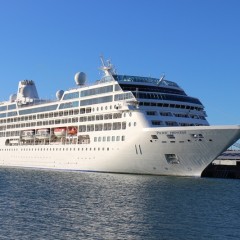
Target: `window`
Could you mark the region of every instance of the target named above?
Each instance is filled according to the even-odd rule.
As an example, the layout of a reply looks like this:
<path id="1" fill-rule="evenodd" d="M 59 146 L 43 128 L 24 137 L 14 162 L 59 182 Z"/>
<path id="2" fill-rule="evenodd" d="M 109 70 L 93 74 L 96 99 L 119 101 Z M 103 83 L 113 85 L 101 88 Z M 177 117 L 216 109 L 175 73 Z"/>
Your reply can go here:
<path id="1" fill-rule="evenodd" d="M 103 127 L 102 124 L 95 124 L 95 131 L 102 131 Z"/>
<path id="2" fill-rule="evenodd" d="M 156 125 L 154 126 L 159 125 L 163 125 L 163 122 L 158 120 L 152 120 L 152 125 Z"/>
<path id="3" fill-rule="evenodd" d="M 103 103 L 110 102 L 112 102 L 112 98 L 114 97 L 110 96 L 104 96 L 106 97 L 101 97 L 95 98 L 84 100 L 81 101 L 81 106 L 91 105 Z"/>
<path id="4" fill-rule="evenodd" d="M 94 131 L 94 125 L 92 123 L 91 125 L 87 125 L 87 131 Z"/>
<path id="5" fill-rule="evenodd" d="M 64 100 L 72 99 L 77 98 L 79 98 L 79 92 L 72 92 L 74 93 L 70 93 L 64 94 L 63 99 Z"/>
<path id="6" fill-rule="evenodd" d="M 172 116 L 171 112 L 160 112 L 160 115 L 163 116 Z"/>
<path id="7" fill-rule="evenodd" d="M 86 125 L 80 125 L 79 128 L 79 132 L 86 132 Z"/>
<path id="8" fill-rule="evenodd" d="M 152 139 L 156 140 L 157 139 L 158 139 L 157 135 L 151 135 Z"/>
<path id="9" fill-rule="evenodd" d="M 178 126 L 178 123 L 173 121 L 166 121 L 166 125 L 169 126 Z"/>
<path id="10" fill-rule="evenodd" d="M 59 109 L 72 108 L 80 106 L 79 105 L 79 101 L 75 101 L 73 102 L 69 102 L 60 104 Z"/>
<path id="11" fill-rule="evenodd" d="M 84 114 L 86 110 L 85 108 L 81 108 L 80 110 L 80 114 Z"/>
<path id="12" fill-rule="evenodd" d="M 147 113 L 146 111 L 147 115 L 153 116 L 157 115 L 157 112 L 153 111 L 147 111 Z"/>
<path id="13" fill-rule="evenodd" d="M 103 115 L 96 115 L 96 120 L 103 120 Z"/>
<path id="14" fill-rule="evenodd" d="M 104 131 L 111 130 L 112 126 L 112 124 L 110 123 L 104 123 L 104 128 L 103 126 Z"/>
<path id="15" fill-rule="evenodd" d="M 91 113 L 91 108 L 86 108 L 86 113 Z"/>
<path id="16" fill-rule="evenodd" d="M 30 114 L 40 112 L 52 111 L 57 109 L 58 104 L 56 104 L 52 105 L 43 107 L 33 108 L 25 110 L 20 110 L 19 113 L 21 115 Z"/>
<path id="17" fill-rule="evenodd" d="M 80 117 L 80 122 L 84 122 L 87 121 L 87 117 Z"/>
<path id="18" fill-rule="evenodd" d="M 114 91 L 113 90 L 113 86 L 111 85 L 109 86 L 107 86 L 98 88 L 94 88 L 86 90 L 81 91 L 81 97 L 84 97 L 94 95 L 105 93 Z"/>

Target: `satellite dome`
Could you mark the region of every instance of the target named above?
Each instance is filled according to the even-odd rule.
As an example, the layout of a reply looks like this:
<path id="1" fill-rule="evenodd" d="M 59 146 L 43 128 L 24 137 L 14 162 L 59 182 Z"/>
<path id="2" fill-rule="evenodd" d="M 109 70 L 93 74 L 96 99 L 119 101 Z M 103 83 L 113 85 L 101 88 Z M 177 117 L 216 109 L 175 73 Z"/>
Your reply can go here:
<path id="1" fill-rule="evenodd" d="M 10 94 L 9 100 L 10 102 L 14 102 L 16 100 L 17 96 L 17 94 L 12 94 L 11 96 Z"/>
<path id="2" fill-rule="evenodd" d="M 58 90 L 56 93 L 56 98 L 59 100 L 61 100 L 62 96 L 63 96 L 64 92 L 63 90 Z"/>
<path id="3" fill-rule="evenodd" d="M 74 78 L 77 85 L 84 85 L 86 81 L 86 74 L 83 72 L 80 72 L 76 73 Z"/>

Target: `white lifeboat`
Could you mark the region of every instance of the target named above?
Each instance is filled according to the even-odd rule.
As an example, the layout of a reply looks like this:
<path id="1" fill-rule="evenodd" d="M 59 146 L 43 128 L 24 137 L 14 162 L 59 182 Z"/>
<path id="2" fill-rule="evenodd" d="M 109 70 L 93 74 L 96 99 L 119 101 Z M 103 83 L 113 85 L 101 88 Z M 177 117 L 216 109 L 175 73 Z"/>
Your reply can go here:
<path id="1" fill-rule="evenodd" d="M 65 127 L 58 127 L 60 128 L 55 128 L 54 131 L 54 135 L 59 138 L 62 137 L 66 136 L 66 132 L 67 128 Z"/>
<path id="2" fill-rule="evenodd" d="M 50 136 L 50 129 L 48 128 L 42 128 L 44 129 L 40 129 L 36 130 L 36 138 L 39 139 L 48 139 Z"/>
<path id="3" fill-rule="evenodd" d="M 32 140 L 33 139 L 35 134 L 35 130 L 31 129 L 32 130 L 26 130 L 22 131 L 21 135 L 23 140 Z"/>

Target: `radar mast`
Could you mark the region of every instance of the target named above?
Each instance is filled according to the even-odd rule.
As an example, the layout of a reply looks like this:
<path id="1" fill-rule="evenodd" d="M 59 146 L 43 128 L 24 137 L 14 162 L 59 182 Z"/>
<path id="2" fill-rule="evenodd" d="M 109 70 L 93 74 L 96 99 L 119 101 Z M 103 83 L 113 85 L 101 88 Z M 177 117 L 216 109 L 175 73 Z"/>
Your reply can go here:
<path id="1" fill-rule="evenodd" d="M 105 76 L 113 76 L 111 75 L 116 74 L 116 71 L 113 65 L 110 60 L 107 60 L 106 63 L 102 54 L 100 57 L 100 59 L 102 64 L 103 65 L 99 68 L 104 72 Z"/>

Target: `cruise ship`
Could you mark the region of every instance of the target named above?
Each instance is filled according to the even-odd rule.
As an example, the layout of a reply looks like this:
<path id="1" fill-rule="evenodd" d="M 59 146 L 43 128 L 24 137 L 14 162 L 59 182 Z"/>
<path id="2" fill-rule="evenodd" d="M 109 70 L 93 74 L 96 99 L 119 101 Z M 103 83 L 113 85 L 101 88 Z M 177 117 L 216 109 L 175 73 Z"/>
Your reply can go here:
<path id="1" fill-rule="evenodd" d="M 75 76 L 75 87 L 65 91 L 61 90 L 57 91 L 55 100 L 48 100 L 39 98 L 36 86 L 33 80 L 24 80 L 19 82 L 17 93 L 11 95 L 8 101 L 0 102 L 0 167 L 13 167 L 47 169 L 74 171 L 86 171 L 118 173 L 187 176 L 201 176 L 202 171 L 225 150 L 240 138 L 240 126 L 236 125 L 230 126 L 210 126 L 206 118 L 207 116 L 203 105 L 198 98 L 188 96 L 185 92 L 177 83 L 167 80 L 164 76 L 158 78 L 124 75 L 117 74 L 112 64 L 101 59 L 103 75 L 101 79 L 90 85 L 84 72 L 78 72 Z"/>

